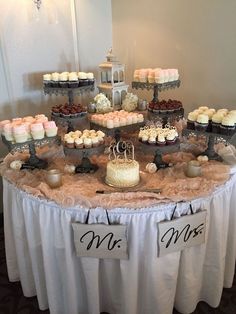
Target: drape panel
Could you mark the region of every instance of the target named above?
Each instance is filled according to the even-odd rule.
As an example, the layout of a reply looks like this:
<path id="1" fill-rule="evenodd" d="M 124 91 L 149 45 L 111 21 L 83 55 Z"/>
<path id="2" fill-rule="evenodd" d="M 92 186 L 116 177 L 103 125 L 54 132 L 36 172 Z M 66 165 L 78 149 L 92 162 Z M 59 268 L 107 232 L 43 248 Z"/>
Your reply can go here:
<path id="1" fill-rule="evenodd" d="M 170 220 L 175 204 L 161 205 L 135 210 L 127 208 L 115 208 L 109 211 L 109 216 L 111 223 L 127 224 L 128 228 L 129 252 L 129 260 L 116 260 L 88 258 L 78 258 L 75 253 L 71 222 L 85 222 L 88 211 L 84 208 L 62 208 L 52 202 L 33 197 L 4 180 L 4 225 L 8 274 L 10 281 L 21 281 L 24 295 L 29 297 L 37 294 L 40 310 L 50 309 L 50 314 L 97 314 L 101 311 L 106 311 L 112 314 L 171 314 L 174 306 L 182 313 L 191 313 L 195 308 L 198 302 L 202 300 L 215 307 L 219 304 L 223 287 L 230 287 L 233 281 L 236 253 L 236 174 L 224 185 L 207 198 L 194 200 L 192 204 L 194 212 L 200 208 L 207 210 L 207 224 L 206 243 L 158 258 L 157 253 L 157 223 L 164 220 Z M 106 215 L 103 208 L 96 208 L 90 211 L 89 223 L 107 223 Z M 176 210 L 175 217 L 189 213 L 189 203 L 179 203 Z"/>

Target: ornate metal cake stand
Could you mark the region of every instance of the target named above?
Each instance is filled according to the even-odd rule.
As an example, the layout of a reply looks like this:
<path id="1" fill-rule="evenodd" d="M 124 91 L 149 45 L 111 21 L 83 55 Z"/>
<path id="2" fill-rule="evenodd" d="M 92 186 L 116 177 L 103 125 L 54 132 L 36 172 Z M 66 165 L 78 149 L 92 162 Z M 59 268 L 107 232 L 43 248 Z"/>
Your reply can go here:
<path id="1" fill-rule="evenodd" d="M 179 87 L 181 82 L 180 80 L 176 80 L 176 81 L 169 82 L 158 84 L 160 83 L 151 83 L 145 82 L 147 83 L 139 82 L 132 82 L 132 88 L 137 89 L 141 89 L 154 90 L 153 101 L 156 102 L 158 101 L 158 92 Z"/>
<path id="2" fill-rule="evenodd" d="M 44 93 L 49 95 L 53 95 L 53 94 L 57 95 L 68 96 L 69 102 L 69 104 L 72 104 L 74 100 L 74 96 L 77 95 L 81 95 L 87 92 L 91 92 L 94 91 L 94 83 L 93 85 L 89 85 L 77 87 L 69 87 L 66 88 L 62 87 L 52 87 L 44 86 Z"/>
<path id="3" fill-rule="evenodd" d="M 61 127 L 67 126 L 67 133 L 76 129 L 76 125 L 79 124 L 86 124 L 88 121 L 87 116 L 87 112 L 82 112 L 76 117 L 72 117 L 66 118 L 68 117 L 63 117 L 59 116 L 51 115 L 51 119 L 55 121 L 58 126 L 63 126 Z"/>
<path id="4" fill-rule="evenodd" d="M 89 158 L 88 157 L 95 155 L 99 155 L 103 153 L 105 148 L 105 146 L 104 144 L 97 147 L 89 148 L 68 148 L 64 146 L 64 152 L 66 156 L 70 156 L 79 157 L 77 158 L 81 159 L 81 164 L 80 164 L 77 166 L 75 171 L 78 173 L 94 173 L 98 168 L 99 167 L 95 164 L 92 164 Z"/>
<path id="5" fill-rule="evenodd" d="M 153 154 L 154 154 L 154 159 L 153 161 L 156 165 L 158 169 L 164 168 L 168 167 L 168 164 L 167 164 L 163 161 L 162 156 L 163 154 L 172 153 L 180 151 L 180 143 L 178 139 L 174 144 L 162 146 L 148 144 L 142 143 L 143 142 L 139 141 L 139 147 L 140 148 L 142 152 Z"/>
<path id="6" fill-rule="evenodd" d="M 94 123 L 92 122 L 90 122 L 90 128 L 96 130 L 100 130 L 104 132 L 107 136 L 111 136 L 113 137 L 117 134 L 121 132 L 133 132 L 140 129 L 141 126 L 142 128 L 145 124 L 145 121 L 139 123 L 123 126 L 122 126 L 115 128 L 110 129 Z"/>
<path id="7" fill-rule="evenodd" d="M 236 134 L 232 136 L 229 136 L 216 133 L 208 132 L 197 131 L 197 130 L 184 129 L 182 133 L 184 137 L 185 136 L 193 135 L 200 136 L 206 136 L 204 137 L 208 138 L 208 145 L 207 149 L 200 155 L 204 155 L 208 156 L 209 160 L 215 160 L 222 161 L 222 158 L 215 152 L 214 147 L 215 143 L 218 141 L 225 141 L 225 142 L 233 145 L 236 146 Z"/>
<path id="8" fill-rule="evenodd" d="M 3 142 L 7 147 L 9 151 L 13 154 L 17 152 L 22 152 L 28 150 L 30 155 L 29 159 L 22 165 L 22 169 L 26 168 L 30 169 L 39 168 L 37 169 L 42 169 L 47 167 L 47 162 L 43 160 L 38 158 L 36 155 L 36 147 L 39 147 L 50 144 L 56 144 L 60 145 L 61 140 L 58 136 L 52 137 L 44 137 L 43 139 L 37 140 L 32 140 L 22 143 L 14 143 L 6 140 L 4 136 L 2 136 L 2 140 Z"/>

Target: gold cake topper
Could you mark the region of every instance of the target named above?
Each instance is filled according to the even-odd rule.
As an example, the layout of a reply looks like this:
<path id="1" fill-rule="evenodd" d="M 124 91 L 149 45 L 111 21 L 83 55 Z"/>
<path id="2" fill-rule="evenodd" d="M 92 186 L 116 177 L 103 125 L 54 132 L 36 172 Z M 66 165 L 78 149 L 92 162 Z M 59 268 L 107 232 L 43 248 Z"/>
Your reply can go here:
<path id="1" fill-rule="evenodd" d="M 115 161 L 119 160 L 123 160 L 125 162 L 129 162 L 134 160 L 134 146 L 132 142 L 130 141 L 120 141 L 116 142 L 115 140 L 113 141 L 112 141 L 109 147 L 109 160 Z"/>

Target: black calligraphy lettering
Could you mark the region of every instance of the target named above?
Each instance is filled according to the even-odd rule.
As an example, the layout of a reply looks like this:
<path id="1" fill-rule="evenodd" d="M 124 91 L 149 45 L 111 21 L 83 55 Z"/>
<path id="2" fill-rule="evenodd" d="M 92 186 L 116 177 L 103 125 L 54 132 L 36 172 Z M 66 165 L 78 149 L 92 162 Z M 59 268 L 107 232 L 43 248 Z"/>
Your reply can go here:
<path id="1" fill-rule="evenodd" d="M 92 246 L 94 244 L 96 248 L 99 248 L 103 242 L 103 241 L 108 240 L 108 242 L 107 249 L 111 251 L 112 250 L 114 249 L 117 244 L 118 243 L 122 241 L 121 239 L 115 240 L 115 239 L 113 240 L 113 236 L 115 235 L 111 232 L 107 234 L 102 238 L 98 235 L 95 235 L 95 232 L 91 230 L 87 232 L 80 238 L 80 242 L 83 243 L 85 243 L 84 242 L 85 237 L 91 234 L 90 242 L 89 242 L 87 246 L 87 250 L 89 250 Z M 119 244 L 117 247 L 120 248 Z M 96 241 L 97 239 L 97 243 Z M 111 242 L 113 241 L 113 243 Z"/>
<path id="2" fill-rule="evenodd" d="M 172 243 L 176 244 L 182 234 L 184 234 L 183 239 L 184 242 L 187 242 L 192 234 L 192 238 L 196 237 L 199 233 L 201 234 L 204 227 L 204 223 L 203 223 L 196 227 L 191 230 L 190 229 L 190 224 L 187 224 L 181 231 L 179 230 L 175 230 L 175 228 L 173 227 L 167 230 L 161 239 L 161 242 L 165 242 L 167 236 L 168 241 L 167 242 L 166 247 L 167 249 L 170 245 Z M 168 237 L 169 235 L 169 239 Z"/>

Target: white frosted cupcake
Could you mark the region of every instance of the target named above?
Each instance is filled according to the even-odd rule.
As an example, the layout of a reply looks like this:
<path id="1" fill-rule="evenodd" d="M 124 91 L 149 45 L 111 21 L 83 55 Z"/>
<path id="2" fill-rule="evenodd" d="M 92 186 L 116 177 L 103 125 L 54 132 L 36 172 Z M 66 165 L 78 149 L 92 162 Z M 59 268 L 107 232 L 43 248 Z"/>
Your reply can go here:
<path id="1" fill-rule="evenodd" d="M 95 136 L 91 138 L 92 142 L 92 147 L 98 147 L 100 145 L 98 136 Z"/>
<path id="2" fill-rule="evenodd" d="M 231 136 L 235 133 L 235 120 L 233 116 L 228 115 L 226 116 L 222 119 L 222 120 L 220 128 L 220 133 L 224 135 Z"/>
<path id="3" fill-rule="evenodd" d="M 86 148 L 92 148 L 92 142 L 91 138 L 87 137 L 86 136 L 83 140 L 84 146 Z"/>
<path id="4" fill-rule="evenodd" d="M 76 72 L 71 72 L 70 74 L 69 72 L 68 81 L 68 87 L 73 88 L 75 88 L 79 86 L 79 84 L 78 77 Z"/>
<path id="5" fill-rule="evenodd" d="M 207 129 L 209 121 L 209 119 L 208 115 L 203 114 L 199 114 L 197 118 L 197 121 L 195 123 L 195 129 L 198 131 L 205 132 Z"/>
<path id="6" fill-rule="evenodd" d="M 68 76 L 67 72 L 62 72 L 64 73 L 60 73 L 59 76 L 59 85 L 64 88 L 67 88 L 68 86 Z"/>
<path id="7" fill-rule="evenodd" d="M 51 77 L 52 87 L 59 87 L 59 73 L 55 72 L 51 74 Z"/>
<path id="8" fill-rule="evenodd" d="M 195 129 L 195 123 L 197 119 L 199 113 L 195 112 L 191 112 L 188 114 L 187 123 L 187 128 L 193 130 Z"/>
<path id="9" fill-rule="evenodd" d="M 51 87 L 52 85 L 51 79 L 52 80 L 51 74 L 44 74 L 43 77 L 43 83 L 45 87 Z"/>
<path id="10" fill-rule="evenodd" d="M 220 128 L 222 120 L 224 116 L 223 113 L 215 113 L 212 117 L 212 132 L 215 133 L 220 133 Z"/>
<path id="11" fill-rule="evenodd" d="M 83 139 L 81 138 L 76 138 L 75 141 L 75 147 L 79 149 L 83 148 L 84 146 Z"/>
<path id="12" fill-rule="evenodd" d="M 73 137 L 69 136 L 65 139 L 66 146 L 69 148 L 74 148 L 75 146 L 75 139 Z"/>
<path id="13" fill-rule="evenodd" d="M 24 125 L 15 125 L 17 126 L 13 126 L 13 135 L 16 143 L 23 143 L 27 141 L 28 139 L 28 133 L 26 129 L 26 126 Z"/>

